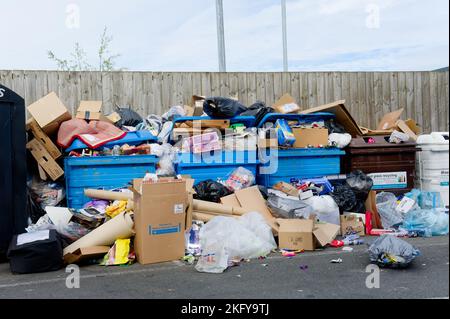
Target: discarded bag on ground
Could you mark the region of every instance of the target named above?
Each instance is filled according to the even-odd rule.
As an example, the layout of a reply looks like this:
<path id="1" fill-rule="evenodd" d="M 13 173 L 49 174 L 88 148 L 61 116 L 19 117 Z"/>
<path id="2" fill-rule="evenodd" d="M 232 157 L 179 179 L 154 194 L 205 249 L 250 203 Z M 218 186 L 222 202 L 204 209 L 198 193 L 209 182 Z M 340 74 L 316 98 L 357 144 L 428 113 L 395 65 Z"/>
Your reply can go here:
<path id="1" fill-rule="evenodd" d="M 227 187 L 222 184 L 212 180 L 203 181 L 193 187 L 196 193 L 193 198 L 197 199 L 211 202 L 220 203 L 220 198 L 232 194 L 232 193 Z"/>
<path id="2" fill-rule="evenodd" d="M 212 118 L 217 118 L 221 119 L 222 118 L 226 119 L 235 117 L 246 111 L 246 107 L 239 102 L 235 100 L 229 98 L 217 97 L 212 97 L 205 99 L 203 107 L 206 114 Z"/>
<path id="3" fill-rule="evenodd" d="M 383 235 L 375 240 L 369 247 L 369 257 L 371 262 L 377 264 L 381 267 L 400 268 L 404 268 L 408 266 L 419 254 L 420 256 L 420 251 L 407 242 L 395 236 L 389 235 Z"/>
<path id="4" fill-rule="evenodd" d="M 350 187 L 350 186 L 343 184 L 345 185 L 337 185 L 335 186 L 333 191 L 330 195 L 335 201 L 339 208 L 341 212 L 353 212 L 353 208 L 354 208 L 357 201 L 356 198 L 355 194 L 351 188 Z"/>
<path id="5" fill-rule="evenodd" d="M 130 126 L 134 127 L 136 126 L 143 121 L 142 117 L 139 114 L 132 110 L 130 106 L 126 107 L 118 107 L 117 106 L 116 111 L 120 116 L 121 118 L 116 124 L 119 128 L 123 126 Z"/>
<path id="6" fill-rule="evenodd" d="M 397 205 L 397 197 L 392 193 L 386 192 L 382 192 L 376 195 L 376 206 L 381 219 L 382 224 L 385 229 L 391 228 L 400 225 L 403 221 L 403 217 L 401 213 L 396 210 Z"/>
<path id="7" fill-rule="evenodd" d="M 449 215 L 444 212 L 444 211 L 436 209 L 416 209 L 408 212 L 405 217 L 402 228 L 410 232 L 415 232 L 425 237 L 439 236 L 443 236 L 449 234 Z"/>
<path id="8" fill-rule="evenodd" d="M 200 272 L 215 273 L 221 273 L 226 270 L 232 260 L 251 259 L 269 255 L 272 250 L 276 248 L 276 244 L 270 227 L 260 213 L 254 212 L 245 215 L 238 219 L 220 216 L 213 219 L 201 228 L 199 235 L 202 253 L 196 266 L 196 270 Z"/>
<path id="9" fill-rule="evenodd" d="M 346 179 L 346 184 L 352 189 L 356 196 L 357 200 L 364 202 L 367 200 L 368 195 L 371 190 L 373 186 L 373 182 L 372 178 L 365 174 L 360 170 L 356 170 L 348 175 Z"/>

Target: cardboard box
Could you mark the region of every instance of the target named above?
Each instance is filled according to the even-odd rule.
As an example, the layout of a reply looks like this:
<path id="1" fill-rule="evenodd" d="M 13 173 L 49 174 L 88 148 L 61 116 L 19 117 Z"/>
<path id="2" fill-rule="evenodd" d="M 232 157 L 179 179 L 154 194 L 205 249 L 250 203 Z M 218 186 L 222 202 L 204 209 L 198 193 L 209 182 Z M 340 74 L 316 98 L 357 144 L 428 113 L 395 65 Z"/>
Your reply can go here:
<path id="1" fill-rule="evenodd" d="M 397 121 L 399 120 L 404 110 L 403 108 L 398 110 L 384 115 L 378 125 L 377 130 L 385 130 L 394 129 L 396 126 Z"/>
<path id="2" fill-rule="evenodd" d="M 46 149 L 53 159 L 57 159 L 61 157 L 63 155 L 62 154 L 58 148 L 41 128 L 37 122 L 33 119 L 30 119 L 27 123 L 27 130 L 31 130 L 34 136 Z"/>
<path id="3" fill-rule="evenodd" d="M 299 190 L 297 188 L 290 184 L 285 182 L 280 182 L 274 185 L 273 184 L 273 189 L 278 190 L 288 195 L 293 196 L 298 198 L 299 194 Z"/>
<path id="4" fill-rule="evenodd" d="M 32 104 L 27 107 L 29 112 L 39 125 L 46 134 L 50 135 L 57 132 L 61 123 L 70 120 L 72 116 L 62 102 L 54 92 L 51 93 Z"/>
<path id="5" fill-rule="evenodd" d="M 295 138 L 295 142 L 293 146 L 295 148 L 305 148 L 311 145 L 315 147 L 321 145 L 325 146 L 328 145 L 328 138 L 329 136 L 328 129 L 324 128 L 292 128 Z"/>
<path id="6" fill-rule="evenodd" d="M 342 125 L 349 134 L 353 137 L 362 136 L 363 133 L 358 125 L 348 110 L 345 106 L 345 100 L 340 100 L 335 102 L 328 104 L 312 108 L 300 112 L 300 114 L 310 114 L 320 112 L 327 112 L 335 114 L 337 122 Z"/>
<path id="7" fill-rule="evenodd" d="M 220 200 L 221 204 L 228 206 L 235 207 L 241 207 L 240 203 L 235 194 L 232 194 L 221 198 Z"/>
<path id="8" fill-rule="evenodd" d="M 222 129 L 220 130 L 226 129 L 230 127 L 230 120 L 200 120 L 196 121 L 192 121 L 192 127 L 198 129 L 206 129 L 211 128 Z"/>
<path id="9" fill-rule="evenodd" d="M 335 239 L 340 230 L 340 226 L 327 223 L 316 223 L 310 219 L 277 219 L 277 223 L 280 225 L 279 230 L 279 249 L 297 250 L 314 251 L 316 248 L 325 246 Z"/>
<path id="10" fill-rule="evenodd" d="M 135 230 L 136 234 L 134 244 L 137 260 L 141 264 L 149 264 L 165 262 L 177 260 L 183 257 L 185 252 L 186 211 L 188 207 L 188 194 L 185 180 L 161 179 L 155 183 L 143 183 L 141 179 L 137 179 L 133 181 L 135 225 Z"/>
<path id="11" fill-rule="evenodd" d="M 64 261 L 67 265 L 80 263 L 86 260 L 95 259 L 99 259 L 103 258 L 105 254 L 109 253 L 110 247 L 108 246 L 93 246 L 95 247 L 80 248 L 73 252 L 74 253 L 69 253 L 65 255 L 64 256 Z"/>
<path id="12" fill-rule="evenodd" d="M 203 103 L 206 98 L 207 97 L 203 96 L 193 95 L 191 99 L 191 103 L 190 108 L 191 106 L 192 110 L 188 110 L 193 113 L 186 116 L 202 116 L 204 112 L 203 109 Z"/>
<path id="13" fill-rule="evenodd" d="M 409 126 L 406 122 L 402 120 L 398 120 L 396 123 L 397 127 L 403 132 L 409 136 L 411 140 L 416 141 L 417 141 L 418 137 L 416 134 Z"/>
<path id="14" fill-rule="evenodd" d="M 30 151 L 37 162 L 44 170 L 50 177 L 54 181 L 55 181 L 64 175 L 64 171 L 56 162 L 41 143 L 36 139 L 32 139 L 26 146 Z"/>
<path id="15" fill-rule="evenodd" d="M 341 228 L 341 234 L 344 235 L 349 232 L 357 232 L 357 234 L 361 236 L 365 236 L 365 225 L 363 219 L 353 214 L 345 214 L 340 216 Z"/>
<path id="16" fill-rule="evenodd" d="M 102 101 L 81 101 L 76 114 L 76 118 L 88 120 L 97 120 L 107 121 L 109 122 L 110 120 L 102 114 Z"/>
<path id="17" fill-rule="evenodd" d="M 112 113 L 107 116 L 106 115 L 106 119 L 112 123 L 113 124 L 114 124 L 120 121 L 121 120 L 121 116 L 116 112 L 114 112 Z"/>
<path id="18" fill-rule="evenodd" d="M 273 103 L 273 108 L 279 113 L 285 114 L 294 113 L 298 112 L 301 109 L 296 102 L 292 96 L 286 93 L 286 94 L 281 97 L 274 105 Z"/>

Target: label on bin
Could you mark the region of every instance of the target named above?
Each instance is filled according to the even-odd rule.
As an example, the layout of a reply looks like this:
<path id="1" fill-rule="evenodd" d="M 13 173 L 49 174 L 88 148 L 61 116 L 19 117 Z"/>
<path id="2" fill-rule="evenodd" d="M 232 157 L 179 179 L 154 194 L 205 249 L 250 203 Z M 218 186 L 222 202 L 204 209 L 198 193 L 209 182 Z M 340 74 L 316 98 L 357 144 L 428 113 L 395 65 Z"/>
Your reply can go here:
<path id="1" fill-rule="evenodd" d="M 449 184 L 449 172 L 448 170 L 444 170 L 442 171 L 441 172 L 441 177 L 440 186 L 447 186 L 448 188 Z"/>
<path id="2" fill-rule="evenodd" d="M 387 189 L 398 189 L 407 188 L 407 172 L 382 172 L 378 173 L 368 174 L 368 176 L 372 178 L 374 183 L 372 190 Z"/>

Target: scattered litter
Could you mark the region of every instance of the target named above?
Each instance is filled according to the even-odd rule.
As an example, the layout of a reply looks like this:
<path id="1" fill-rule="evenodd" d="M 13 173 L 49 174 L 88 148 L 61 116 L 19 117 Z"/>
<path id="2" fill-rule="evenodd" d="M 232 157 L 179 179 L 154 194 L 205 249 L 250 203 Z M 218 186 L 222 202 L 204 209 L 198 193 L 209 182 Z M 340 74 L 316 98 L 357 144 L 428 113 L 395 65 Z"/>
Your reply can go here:
<path id="1" fill-rule="evenodd" d="M 344 261 L 340 258 L 336 259 L 334 259 L 329 262 L 331 263 L 341 263 Z"/>
<path id="2" fill-rule="evenodd" d="M 342 249 L 343 251 L 352 252 L 353 250 L 353 248 L 351 247 L 343 247 Z"/>
<path id="3" fill-rule="evenodd" d="M 301 265 L 298 267 L 302 270 L 307 270 L 308 269 L 308 265 Z"/>

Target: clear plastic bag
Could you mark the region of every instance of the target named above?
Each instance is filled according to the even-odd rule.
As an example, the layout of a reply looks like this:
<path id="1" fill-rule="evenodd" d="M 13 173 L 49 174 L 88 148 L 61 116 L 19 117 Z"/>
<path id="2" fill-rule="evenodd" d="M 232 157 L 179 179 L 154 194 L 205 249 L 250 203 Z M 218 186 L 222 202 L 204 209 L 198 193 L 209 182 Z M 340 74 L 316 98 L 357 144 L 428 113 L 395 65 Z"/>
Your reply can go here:
<path id="1" fill-rule="evenodd" d="M 376 195 L 376 206 L 381 219 L 382 224 L 385 229 L 391 228 L 395 226 L 400 225 L 403 221 L 403 217 L 401 213 L 396 210 L 397 204 L 397 198 L 394 193 L 382 192 Z"/>
<path id="2" fill-rule="evenodd" d="M 369 255 L 370 261 L 377 264 L 381 267 L 400 268 L 404 268 L 408 266 L 416 257 L 420 255 L 420 251 L 405 241 L 398 238 L 394 236 L 387 235 L 383 235 L 375 240 L 370 246 L 368 251 Z"/>
<path id="3" fill-rule="evenodd" d="M 444 206 L 441 195 L 439 192 L 425 192 L 417 189 L 413 189 L 412 191 L 406 194 L 405 195 L 405 196 L 414 200 L 419 208 L 424 209 L 428 209 L 443 208 Z"/>
<path id="4" fill-rule="evenodd" d="M 417 209 L 408 212 L 405 217 L 404 224 L 403 222 L 402 228 L 408 231 L 413 232 L 422 233 L 425 237 L 440 236 L 447 235 L 449 232 L 449 215 L 442 211 L 435 209 Z"/>
<path id="5" fill-rule="evenodd" d="M 340 211 L 338 206 L 331 196 L 327 195 L 321 196 L 314 196 L 304 201 L 312 207 L 314 213 L 319 221 L 333 224 L 340 225 Z"/>
<path id="6" fill-rule="evenodd" d="M 277 218 L 292 219 L 302 219 L 300 218 L 308 219 L 313 211 L 313 209 L 310 205 L 303 201 L 280 197 L 270 193 L 267 203 L 271 211 L 273 216 Z"/>
<path id="7" fill-rule="evenodd" d="M 220 216 L 213 219 L 201 228 L 199 236 L 202 253 L 196 268 L 200 272 L 220 273 L 227 269 L 228 265 L 232 259 L 251 259 L 266 256 L 277 247 L 270 227 L 266 222 L 263 216 L 256 212 L 251 212 L 238 219 Z"/>
<path id="8" fill-rule="evenodd" d="M 253 173 L 247 169 L 243 167 L 239 167 L 236 169 L 230 174 L 225 182 L 225 186 L 229 188 L 229 189 L 233 191 L 237 191 L 251 186 L 254 185 L 255 181 L 255 177 Z"/>

